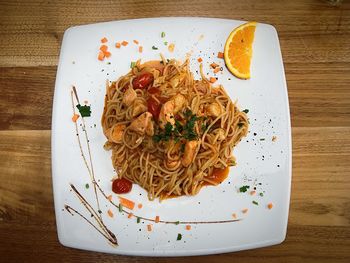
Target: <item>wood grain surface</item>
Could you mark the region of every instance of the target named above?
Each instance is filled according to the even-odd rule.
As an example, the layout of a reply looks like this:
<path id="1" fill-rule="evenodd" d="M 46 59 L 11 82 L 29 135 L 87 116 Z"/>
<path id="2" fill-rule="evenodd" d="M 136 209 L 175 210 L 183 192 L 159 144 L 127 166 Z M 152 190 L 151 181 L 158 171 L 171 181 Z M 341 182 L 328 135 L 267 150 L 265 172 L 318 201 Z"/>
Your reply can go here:
<path id="1" fill-rule="evenodd" d="M 212 1 L 208 0 L 198 1 L 77 1 L 0 1 L 0 262 L 154 262 L 235 262 L 350 262 L 350 36 L 350 1 L 297 0 L 293 1 Z M 53 93 L 59 51 L 63 33 L 69 26 L 105 21 L 160 16 L 191 16 L 214 17 L 257 21 L 274 25 L 279 34 L 287 81 L 291 110 L 293 146 L 293 173 L 291 203 L 287 237 L 281 245 L 248 251 L 201 257 L 175 258 L 152 258 L 120 256 L 89 252 L 67 248 L 59 244 L 57 237 L 52 195 L 50 130 Z"/>

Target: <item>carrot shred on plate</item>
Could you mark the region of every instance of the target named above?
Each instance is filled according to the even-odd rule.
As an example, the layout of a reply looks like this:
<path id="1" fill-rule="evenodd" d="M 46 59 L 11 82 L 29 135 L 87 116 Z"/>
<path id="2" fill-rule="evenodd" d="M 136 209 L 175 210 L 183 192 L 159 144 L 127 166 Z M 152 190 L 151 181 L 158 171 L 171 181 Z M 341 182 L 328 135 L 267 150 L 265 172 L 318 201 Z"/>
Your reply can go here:
<path id="1" fill-rule="evenodd" d="M 112 211 L 111 210 L 110 208 L 107 212 L 110 217 L 113 218 L 114 215 Z"/>
<path id="2" fill-rule="evenodd" d="M 219 65 L 213 62 L 213 63 L 210 64 L 210 66 L 214 69 L 218 67 Z"/>
<path id="3" fill-rule="evenodd" d="M 168 47 L 169 52 L 173 52 L 175 48 L 175 44 L 173 43 L 171 43 Z"/>
<path id="4" fill-rule="evenodd" d="M 138 49 L 139 53 L 142 53 L 143 49 L 142 45 L 141 47 L 140 45 Z"/>
<path id="5" fill-rule="evenodd" d="M 191 225 L 186 225 L 185 229 L 187 230 L 191 230 Z"/>
<path id="6" fill-rule="evenodd" d="M 256 193 L 256 191 L 252 191 L 251 190 L 250 195 L 255 195 Z"/>
<path id="7" fill-rule="evenodd" d="M 107 51 L 105 52 L 104 53 L 105 57 L 109 58 L 111 55 L 111 53 Z"/>
<path id="8" fill-rule="evenodd" d="M 116 48 L 120 48 L 121 46 L 121 45 L 118 41 L 115 45 Z"/>
<path id="9" fill-rule="evenodd" d="M 129 213 L 128 216 L 129 220 L 131 217 L 132 219 L 133 213 Z"/>
<path id="10" fill-rule="evenodd" d="M 211 82 L 209 83 L 215 83 L 217 79 L 213 77 L 210 77 L 209 81 Z"/>
<path id="11" fill-rule="evenodd" d="M 218 73 L 221 69 L 218 67 L 216 67 L 213 72 L 216 73 Z"/>
<path id="12" fill-rule="evenodd" d="M 142 203 L 139 203 L 138 206 L 139 210 L 140 209 L 143 207 Z"/>
<path id="13" fill-rule="evenodd" d="M 110 195 L 106 198 L 110 201 L 112 201 L 112 195 Z"/>
<path id="14" fill-rule="evenodd" d="M 202 58 L 198 58 L 197 61 L 200 63 L 203 61 Z"/>
<path id="15" fill-rule="evenodd" d="M 102 45 L 101 44 L 100 49 L 102 52 L 106 52 L 108 49 L 107 45 Z"/>
<path id="16" fill-rule="evenodd" d="M 148 232 L 152 231 L 152 226 L 153 225 L 149 224 L 147 226 L 147 231 L 150 231 Z"/>
<path id="17" fill-rule="evenodd" d="M 243 215 L 244 214 L 248 212 L 248 209 L 246 208 L 242 210 Z"/>
<path id="18" fill-rule="evenodd" d="M 159 223 L 160 219 L 159 215 L 158 217 L 157 215 L 155 218 L 155 223 Z"/>
<path id="19" fill-rule="evenodd" d="M 78 120 L 79 116 L 78 114 L 74 114 L 72 117 L 72 121 L 75 122 Z"/>
<path id="20" fill-rule="evenodd" d="M 128 42 L 126 41 L 122 41 L 121 45 L 126 46 L 128 45 Z"/>
<path id="21" fill-rule="evenodd" d="M 131 210 L 133 210 L 135 205 L 136 204 L 132 201 L 128 199 L 121 197 L 119 197 L 120 203 L 122 206 L 127 208 Z"/>
<path id="22" fill-rule="evenodd" d="M 272 209 L 273 208 L 273 204 L 271 203 L 270 203 L 267 205 L 268 209 Z"/>
<path id="23" fill-rule="evenodd" d="M 139 43 L 139 41 L 135 40 L 133 40 L 134 43 L 138 45 Z"/>
<path id="24" fill-rule="evenodd" d="M 98 55 L 98 60 L 103 61 L 105 57 L 105 56 L 104 52 L 100 51 Z"/>
<path id="25" fill-rule="evenodd" d="M 237 217 L 236 213 L 233 213 L 232 216 L 235 220 Z"/>
<path id="26" fill-rule="evenodd" d="M 105 37 L 101 39 L 101 43 L 105 43 L 109 40 Z"/>
<path id="27" fill-rule="evenodd" d="M 224 57 L 224 53 L 222 52 L 218 52 L 218 53 L 217 57 L 223 59 Z"/>

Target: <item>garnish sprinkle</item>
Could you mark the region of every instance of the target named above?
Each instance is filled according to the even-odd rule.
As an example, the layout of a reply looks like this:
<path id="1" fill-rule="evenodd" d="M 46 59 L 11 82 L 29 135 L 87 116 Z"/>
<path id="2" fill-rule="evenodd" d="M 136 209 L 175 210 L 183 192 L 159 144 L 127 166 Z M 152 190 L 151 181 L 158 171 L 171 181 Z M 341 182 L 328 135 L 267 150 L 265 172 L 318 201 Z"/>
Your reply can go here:
<path id="1" fill-rule="evenodd" d="M 254 200 L 254 201 L 251 202 L 255 205 L 258 205 L 258 202 Z"/>
<path id="2" fill-rule="evenodd" d="M 89 184 L 87 182 L 85 185 L 86 190 L 87 189 L 89 189 Z"/>
<path id="3" fill-rule="evenodd" d="M 90 117 L 91 115 L 91 107 L 87 105 L 82 106 L 79 104 L 76 105 L 76 106 L 78 109 L 82 117 Z"/>
<path id="4" fill-rule="evenodd" d="M 245 110 L 242 111 L 247 114 L 249 111 L 249 109 L 245 109 Z"/>
<path id="5" fill-rule="evenodd" d="M 158 48 L 154 46 L 152 46 L 153 51 L 154 50 L 158 50 Z"/>
<path id="6" fill-rule="evenodd" d="M 162 32 L 161 35 L 162 38 L 166 37 L 165 36 L 165 32 Z"/>
<path id="7" fill-rule="evenodd" d="M 178 233 L 177 238 L 176 240 L 179 241 L 182 239 L 182 234 Z"/>
<path id="8" fill-rule="evenodd" d="M 239 190 L 242 194 L 243 191 L 243 193 L 247 191 L 250 187 L 251 186 L 246 185 L 241 187 L 240 186 Z"/>

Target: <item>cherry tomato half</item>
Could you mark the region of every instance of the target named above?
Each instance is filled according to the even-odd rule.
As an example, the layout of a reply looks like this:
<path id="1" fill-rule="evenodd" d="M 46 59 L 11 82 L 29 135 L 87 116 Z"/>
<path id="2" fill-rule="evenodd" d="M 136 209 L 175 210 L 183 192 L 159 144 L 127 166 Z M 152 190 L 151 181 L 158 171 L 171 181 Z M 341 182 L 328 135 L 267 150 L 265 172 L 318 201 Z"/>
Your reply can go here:
<path id="1" fill-rule="evenodd" d="M 112 184 L 112 191 L 117 194 L 122 194 L 130 192 L 132 188 L 132 182 L 124 178 L 117 178 L 119 179 L 115 179 Z"/>
<path id="2" fill-rule="evenodd" d="M 160 92 L 159 88 L 153 87 L 150 88 L 146 91 L 150 94 L 160 94 Z"/>
<path id="3" fill-rule="evenodd" d="M 161 108 L 161 105 L 152 97 L 151 97 L 147 100 L 148 112 L 150 112 L 152 114 L 154 119 L 157 120 L 158 120 Z"/>
<path id="4" fill-rule="evenodd" d="M 149 73 L 144 73 L 140 75 L 135 77 L 132 82 L 133 88 L 136 89 L 143 89 L 147 88 L 153 83 L 154 79 L 153 74 Z"/>

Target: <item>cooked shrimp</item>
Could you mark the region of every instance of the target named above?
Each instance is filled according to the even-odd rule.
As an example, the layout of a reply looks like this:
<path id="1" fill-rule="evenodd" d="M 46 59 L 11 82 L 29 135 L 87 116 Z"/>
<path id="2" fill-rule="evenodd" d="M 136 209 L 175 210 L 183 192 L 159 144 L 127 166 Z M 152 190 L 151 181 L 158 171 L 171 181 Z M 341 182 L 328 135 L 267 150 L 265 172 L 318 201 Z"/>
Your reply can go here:
<path id="1" fill-rule="evenodd" d="M 124 96 L 122 101 L 126 106 L 130 106 L 133 103 L 137 96 L 137 94 L 134 89 L 130 87 L 131 88 L 129 88 L 125 91 Z"/>
<path id="2" fill-rule="evenodd" d="M 150 136 L 152 136 L 154 132 L 153 129 L 153 124 L 151 120 L 152 120 L 152 114 L 148 112 L 146 112 L 142 114 L 130 123 L 130 129 L 142 135 L 146 134 L 145 133 Z"/>
<path id="3" fill-rule="evenodd" d="M 196 154 L 197 148 L 199 142 L 197 141 L 188 141 L 185 146 L 184 154 L 182 158 L 182 165 L 186 167 L 187 167 L 192 163 L 194 159 Z"/>
<path id="4" fill-rule="evenodd" d="M 123 134 L 126 127 L 126 125 L 124 124 L 115 124 L 110 130 L 109 139 L 112 141 L 116 143 L 118 143 L 122 142 Z"/>

